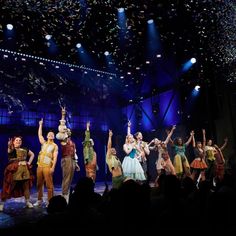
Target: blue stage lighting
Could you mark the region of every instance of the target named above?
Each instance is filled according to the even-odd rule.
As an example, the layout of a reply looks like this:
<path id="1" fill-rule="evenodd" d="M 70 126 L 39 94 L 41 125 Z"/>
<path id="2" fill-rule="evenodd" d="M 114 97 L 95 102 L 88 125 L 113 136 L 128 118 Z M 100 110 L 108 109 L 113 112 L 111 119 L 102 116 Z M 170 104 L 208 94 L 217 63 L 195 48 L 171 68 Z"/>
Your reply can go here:
<path id="1" fill-rule="evenodd" d="M 153 19 L 149 19 L 147 22 L 148 24 L 152 24 L 154 22 Z"/>

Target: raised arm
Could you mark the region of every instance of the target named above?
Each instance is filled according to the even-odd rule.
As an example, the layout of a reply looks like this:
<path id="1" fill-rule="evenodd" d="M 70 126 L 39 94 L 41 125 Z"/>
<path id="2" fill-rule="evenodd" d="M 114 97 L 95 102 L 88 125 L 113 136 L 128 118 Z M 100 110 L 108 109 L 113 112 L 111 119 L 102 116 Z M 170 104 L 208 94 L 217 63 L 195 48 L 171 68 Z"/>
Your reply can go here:
<path id="1" fill-rule="evenodd" d="M 203 141 L 202 145 L 203 147 L 203 151 L 205 149 L 206 143 L 206 134 L 205 129 L 202 129 Z"/>
<path id="2" fill-rule="evenodd" d="M 61 120 L 65 120 L 66 110 L 65 106 L 64 108 L 63 106 L 61 111 L 62 115 Z"/>
<path id="3" fill-rule="evenodd" d="M 89 142 L 90 140 L 90 122 L 87 122 L 86 125 L 85 138 L 85 142 Z"/>
<path id="4" fill-rule="evenodd" d="M 169 139 L 170 144 L 173 146 L 174 144 L 174 142 L 171 137 L 173 135 L 171 135 Z M 166 131 L 167 135 L 168 136 L 170 132 L 167 128 L 165 131 Z"/>
<path id="5" fill-rule="evenodd" d="M 131 123 L 132 122 L 128 121 L 127 134 L 128 135 L 132 134 L 131 133 Z"/>
<path id="6" fill-rule="evenodd" d="M 221 151 L 226 147 L 228 142 L 228 138 L 227 137 L 224 139 L 224 143 L 220 148 Z"/>
<path id="7" fill-rule="evenodd" d="M 107 156 L 109 156 L 111 151 L 112 143 L 112 134 L 113 136 L 112 130 L 109 130 L 109 134 L 107 146 Z"/>
<path id="8" fill-rule="evenodd" d="M 189 145 L 192 140 L 194 133 L 194 131 L 191 131 L 190 133 L 190 137 L 189 138 L 185 144 L 187 147 Z"/>
<path id="9" fill-rule="evenodd" d="M 67 131 L 65 116 L 66 116 L 66 111 L 65 107 L 62 107 L 61 113 L 62 117 L 61 115 L 61 120 L 59 121 L 60 123 L 58 127 L 58 131 L 59 131 L 56 135 L 56 137 L 60 142 L 62 145 L 66 145 L 68 136 Z"/>
<path id="10" fill-rule="evenodd" d="M 10 153 L 12 152 L 14 148 L 13 143 L 13 139 L 11 138 L 9 138 L 8 143 L 8 147 L 7 152 Z"/>
<path id="11" fill-rule="evenodd" d="M 152 145 L 155 143 L 155 139 L 151 140 L 148 144 L 149 151 L 150 150 L 156 150 L 156 145 Z"/>
<path id="12" fill-rule="evenodd" d="M 45 141 L 45 140 L 42 134 L 43 119 L 43 117 L 39 122 L 38 135 L 39 141 L 42 145 Z"/>
<path id="13" fill-rule="evenodd" d="M 195 137 L 193 134 L 192 139 L 192 145 L 194 149 L 196 146 Z"/>
<path id="14" fill-rule="evenodd" d="M 171 136 L 172 136 L 174 131 L 176 128 L 175 124 L 174 126 L 173 124 L 171 131 L 166 134 L 168 134 L 166 140 L 165 138 L 164 144 L 168 144 L 169 140 L 170 142 Z"/>

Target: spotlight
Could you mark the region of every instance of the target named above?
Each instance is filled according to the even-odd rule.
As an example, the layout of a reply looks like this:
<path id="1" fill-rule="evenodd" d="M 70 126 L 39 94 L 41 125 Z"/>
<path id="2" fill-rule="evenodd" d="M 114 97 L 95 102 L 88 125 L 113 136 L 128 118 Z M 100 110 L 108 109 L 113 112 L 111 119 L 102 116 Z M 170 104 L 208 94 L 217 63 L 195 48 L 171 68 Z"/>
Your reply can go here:
<path id="1" fill-rule="evenodd" d="M 200 89 L 200 85 L 196 85 L 194 89 L 196 90 L 194 91 L 199 91 Z"/>
<path id="2" fill-rule="evenodd" d="M 108 50 L 107 52 L 106 50 L 104 53 L 105 56 L 108 56 L 109 54 Z"/>
<path id="3" fill-rule="evenodd" d="M 7 24 L 7 26 L 6 26 L 8 30 L 12 30 L 13 29 L 13 25 L 11 24 Z"/>
<path id="4" fill-rule="evenodd" d="M 190 62 L 193 64 L 196 63 L 196 58 L 191 58 Z"/>
<path id="5" fill-rule="evenodd" d="M 118 12 L 120 13 L 124 12 L 124 8 L 118 8 Z"/>
<path id="6" fill-rule="evenodd" d="M 76 48 L 81 48 L 82 44 L 81 46 L 81 43 L 77 43 L 76 46 Z"/>
<path id="7" fill-rule="evenodd" d="M 46 40 L 50 40 L 52 37 L 52 35 L 46 35 L 45 38 Z"/>
<path id="8" fill-rule="evenodd" d="M 152 24 L 154 22 L 153 19 L 149 19 L 147 22 L 148 24 Z"/>

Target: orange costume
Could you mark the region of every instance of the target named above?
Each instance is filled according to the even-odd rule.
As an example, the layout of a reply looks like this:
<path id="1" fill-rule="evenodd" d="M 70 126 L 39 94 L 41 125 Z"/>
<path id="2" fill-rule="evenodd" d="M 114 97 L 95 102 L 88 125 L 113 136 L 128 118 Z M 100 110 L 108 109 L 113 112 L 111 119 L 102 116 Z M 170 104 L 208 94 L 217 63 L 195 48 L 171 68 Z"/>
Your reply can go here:
<path id="1" fill-rule="evenodd" d="M 86 177 L 88 177 L 92 178 L 95 183 L 96 176 L 97 162 L 97 158 L 96 153 L 94 150 L 93 146 L 94 144 L 92 139 L 90 139 L 90 132 L 88 126 L 89 128 L 88 122 L 87 125 L 87 129 L 85 132 L 85 139 L 83 143 L 83 151 L 86 174 Z"/>

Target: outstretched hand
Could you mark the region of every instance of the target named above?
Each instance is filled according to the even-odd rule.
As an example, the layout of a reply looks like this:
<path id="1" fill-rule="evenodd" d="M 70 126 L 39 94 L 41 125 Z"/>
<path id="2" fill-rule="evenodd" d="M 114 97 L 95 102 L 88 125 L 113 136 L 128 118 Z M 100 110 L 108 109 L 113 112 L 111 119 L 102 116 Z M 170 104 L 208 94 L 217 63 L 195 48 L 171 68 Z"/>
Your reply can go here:
<path id="1" fill-rule="evenodd" d="M 43 125 L 43 118 L 41 118 L 40 122 L 39 120 L 39 125 Z"/>
<path id="2" fill-rule="evenodd" d="M 64 115 L 66 114 L 66 108 L 64 107 L 63 106 L 61 111 L 63 116 Z"/>
<path id="3" fill-rule="evenodd" d="M 10 150 L 13 146 L 13 139 L 11 138 L 9 138 L 8 143 L 8 147 Z"/>
<path id="4" fill-rule="evenodd" d="M 194 131 L 192 130 L 190 133 L 191 137 L 192 136 L 194 135 Z"/>

